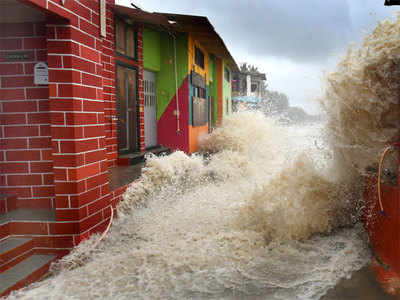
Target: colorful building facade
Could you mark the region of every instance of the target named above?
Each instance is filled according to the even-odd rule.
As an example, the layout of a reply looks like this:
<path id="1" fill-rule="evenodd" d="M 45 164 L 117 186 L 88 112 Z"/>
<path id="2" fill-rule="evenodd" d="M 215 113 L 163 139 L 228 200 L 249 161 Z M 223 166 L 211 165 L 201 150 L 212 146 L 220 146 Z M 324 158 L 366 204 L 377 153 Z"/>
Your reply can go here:
<path id="1" fill-rule="evenodd" d="M 223 43 L 205 17 L 163 14 L 167 19 L 175 24 L 169 31 L 164 31 L 158 28 L 145 27 L 143 36 L 144 52 L 144 70 L 154 73 L 156 85 L 157 113 L 157 135 L 159 144 L 175 150 L 182 150 L 188 153 L 196 152 L 202 135 L 206 135 L 211 129 L 221 123 L 223 117 L 232 112 L 231 91 L 231 68 L 237 68 L 236 64 Z M 205 31 L 216 41 L 221 42 L 216 46 L 200 40 L 186 28 L 189 24 L 193 27 L 197 26 L 199 18 L 209 26 Z M 213 52 L 217 47 L 219 57 Z"/>
<path id="2" fill-rule="evenodd" d="M 219 95 L 218 96 L 218 105 L 219 105 L 217 113 L 218 115 L 218 125 L 220 125 L 223 119 L 232 112 L 232 73 L 231 69 L 228 65 L 225 60 L 218 60 L 217 66 L 218 70 L 219 87 L 218 88 Z"/>
<path id="3" fill-rule="evenodd" d="M 156 128 L 158 144 L 169 147 L 173 150 L 179 149 L 189 153 L 189 114 L 188 116 L 189 106 L 188 100 L 189 92 L 188 63 L 188 55 L 187 51 L 188 39 L 187 35 L 183 34 L 177 34 L 173 35 L 167 32 L 163 32 L 145 27 L 144 32 L 144 67 L 147 72 L 152 72 L 155 78 L 156 94 Z"/>

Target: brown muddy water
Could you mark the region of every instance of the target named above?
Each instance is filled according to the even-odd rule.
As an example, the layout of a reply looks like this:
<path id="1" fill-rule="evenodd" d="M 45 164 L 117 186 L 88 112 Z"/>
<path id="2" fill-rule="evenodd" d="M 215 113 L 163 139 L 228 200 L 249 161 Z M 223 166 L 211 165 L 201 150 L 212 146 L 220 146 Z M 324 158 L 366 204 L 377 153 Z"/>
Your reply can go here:
<path id="1" fill-rule="evenodd" d="M 131 186 L 118 209 L 119 218 L 115 220 L 109 234 L 83 266 L 69 271 L 69 266 L 87 252 L 96 241 L 96 236 L 83 243 L 54 267 L 54 274 L 51 278 L 11 295 L 9 299 L 271 299 L 320 299 L 333 288 L 341 286 L 340 281 L 368 264 L 371 256 L 367 238 L 361 225 L 357 222 L 360 212 L 358 204 L 361 200 L 359 192 L 339 181 L 333 172 L 333 153 L 324 139 L 324 123 L 290 126 L 283 126 L 257 112 L 244 112 L 230 116 L 220 129 L 203 141 L 203 151 L 214 152 L 209 159 L 199 156 L 188 156 L 181 152 L 176 152 L 166 157 L 149 157 L 140 183 Z"/>

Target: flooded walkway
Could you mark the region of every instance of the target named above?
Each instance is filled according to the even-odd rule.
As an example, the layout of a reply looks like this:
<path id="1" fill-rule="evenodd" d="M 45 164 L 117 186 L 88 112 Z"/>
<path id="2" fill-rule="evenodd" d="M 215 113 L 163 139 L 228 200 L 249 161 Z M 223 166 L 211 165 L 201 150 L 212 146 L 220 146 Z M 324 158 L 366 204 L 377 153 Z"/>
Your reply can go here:
<path id="1" fill-rule="evenodd" d="M 360 270 L 353 273 L 350 279 L 342 279 L 335 288 L 329 290 L 327 294 L 320 299 L 321 300 L 387 300 L 395 300 L 398 298 L 385 294 L 378 283 L 375 278 L 375 274 L 367 267 L 365 267 Z"/>
<path id="2" fill-rule="evenodd" d="M 231 116 L 231 120 L 204 145 L 214 152 L 206 161 L 200 156 L 188 156 L 179 151 L 164 157 L 154 157 L 146 161 L 145 177 L 128 189 L 124 201 L 120 203 L 118 214 L 109 233 L 95 251 L 89 250 L 96 241 L 96 236 L 77 247 L 73 253 L 65 257 L 54 276 L 10 297 L 16 299 L 21 296 L 34 299 L 157 299 L 266 299 L 270 300 L 318 299 L 342 279 L 369 263 L 371 255 L 361 226 L 336 229 L 344 220 L 337 219 L 343 197 L 337 197 L 335 185 L 323 174 L 330 156 L 320 138 L 322 123 L 305 126 L 280 126 L 258 113 L 245 113 Z M 132 172 L 127 168 L 114 173 L 116 184 L 123 184 L 124 178 L 131 181 Z M 90 253 L 87 261 L 82 266 L 69 271 L 68 264 Z"/>

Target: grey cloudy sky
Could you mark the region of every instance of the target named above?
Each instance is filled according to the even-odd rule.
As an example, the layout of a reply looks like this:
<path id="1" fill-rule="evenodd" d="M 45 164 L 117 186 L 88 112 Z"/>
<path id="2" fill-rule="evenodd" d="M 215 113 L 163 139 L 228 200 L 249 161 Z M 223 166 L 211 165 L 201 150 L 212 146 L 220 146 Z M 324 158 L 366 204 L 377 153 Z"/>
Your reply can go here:
<path id="1" fill-rule="evenodd" d="M 266 73 L 269 88 L 283 92 L 289 96 L 291 105 L 301 106 L 309 112 L 314 113 L 318 112 L 318 107 L 314 100 L 320 92 L 323 73 L 332 70 L 345 50 L 351 42 L 360 42 L 364 33 L 370 31 L 376 24 L 377 20 L 382 20 L 388 17 L 392 17 L 399 7 L 384 7 L 383 0 L 278 0 L 210 0 L 195 1 L 171 0 L 134 0 L 144 9 L 150 11 L 200 15 L 207 16 L 216 29 L 224 40 L 232 55 L 238 63 L 245 61 L 258 66 L 260 70 Z M 132 0 L 116 0 L 117 4 L 129 6 Z"/>

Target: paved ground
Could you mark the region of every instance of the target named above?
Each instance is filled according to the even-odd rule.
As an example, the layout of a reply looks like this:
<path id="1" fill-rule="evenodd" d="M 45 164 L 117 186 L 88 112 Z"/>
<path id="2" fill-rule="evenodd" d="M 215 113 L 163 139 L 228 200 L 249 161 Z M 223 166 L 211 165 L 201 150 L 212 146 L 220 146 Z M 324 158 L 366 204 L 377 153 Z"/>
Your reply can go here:
<path id="1" fill-rule="evenodd" d="M 354 273 L 351 279 L 345 279 L 340 282 L 336 287 L 328 292 L 321 300 L 395 300 L 397 297 L 392 297 L 385 294 L 383 292 L 377 281 L 375 280 L 375 276 L 373 272 L 368 268 L 370 267 L 366 267 Z"/>
<path id="2" fill-rule="evenodd" d="M 34 221 L 55 221 L 56 219 L 56 214 L 55 210 L 41 209 L 16 209 L 4 214 L 0 214 L 0 224 L 10 221 L 27 221 L 25 220 Z"/>
<path id="3" fill-rule="evenodd" d="M 139 163 L 134 165 L 128 166 L 117 166 L 110 169 L 109 170 L 110 190 L 114 190 L 122 186 L 132 182 L 140 177 L 143 166 L 144 168 L 144 163 Z"/>

